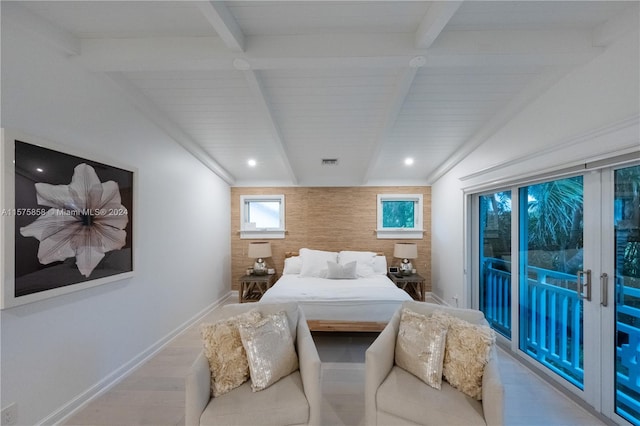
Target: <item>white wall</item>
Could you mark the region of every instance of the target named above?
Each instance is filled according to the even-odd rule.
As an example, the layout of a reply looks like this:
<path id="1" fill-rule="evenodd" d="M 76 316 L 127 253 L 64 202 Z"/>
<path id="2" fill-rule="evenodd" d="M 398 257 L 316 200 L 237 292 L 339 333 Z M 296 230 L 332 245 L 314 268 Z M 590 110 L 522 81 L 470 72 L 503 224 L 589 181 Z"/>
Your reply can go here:
<path id="1" fill-rule="evenodd" d="M 80 69 L 70 60 L 18 28 L 2 21 L 2 126 L 42 137 L 105 158 L 110 158 L 137 168 L 136 216 L 134 236 L 136 269 L 134 278 L 2 311 L 1 316 L 1 407 L 13 402 L 18 403 L 18 424 L 33 424 L 45 419 L 56 420 L 77 403 L 72 400 L 97 384 L 123 372 L 171 333 L 230 291 L 230 193 L 229 186 L 160 131 L 126 102 L 108 80 Z"/>
<path id="2" fill-rule="evenodd" d="M 626 148 L 640 150 L 638 126 L 640 82 L 638 30 L 629 33 L 608 47 L 606 51 L 584 66 L 574 70 L 531 103 L 515 117 L 434 184 L 432 190 L 432 285 L 434 293 L 448 303 L 453 304 L 453 296 L 463 297 L 466 293 L 464 243 L 464 188 L 472 185 L 479 186 L 496 181 L 505 181 L 533 172 L 596 158 L 606 157 L 607 153 Z M 462 182 L 460 178 L 487 169 L 492 171 Z"/>

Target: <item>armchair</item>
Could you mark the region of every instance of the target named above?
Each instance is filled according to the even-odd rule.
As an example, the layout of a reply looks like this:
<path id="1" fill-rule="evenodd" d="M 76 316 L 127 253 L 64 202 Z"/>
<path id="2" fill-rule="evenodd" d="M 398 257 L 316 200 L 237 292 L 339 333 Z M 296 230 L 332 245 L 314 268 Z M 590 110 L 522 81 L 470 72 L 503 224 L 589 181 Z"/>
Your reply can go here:
<path id="1" fill-rule="evenodd" d="M 502 425 L 504 412 L 504 390 L 498 370 L 496 348 L 492 349 L 489 362 L 485 365 L 482 382 L 482 400 L 478 401 L 457 390 L 443 380 L 441 390 L 434 389 L 410 373 L 397 366 L 394 361 L 396 340 L 400 325 L 401 309 L 398 309 L 385 328 L 366 352 L 365 361 L 365 411 L 367 425 Z M 420 314 L 429 315 L 438 309 L 475 324 L 487 324 L 481 311 L 453 308 L 424 302 L 406 301 L 402 306 Z"/>
<path id="2" fill-rule="evenodd" d="M 185 422 L 186 426 L 199 425 L 319 425 L 321 405 L 321 366 L 319 357 L 304 315 L 295 303 L 280 303 L 276 304 L 233 304 L 222 307 L 212 319 L 216 321 L 234 316 L 256 308 L 265 315 L 286 311 L 287 317 L 293 335 L 300 368 L 264 390 L 252 392 L 250 380 L 227 393 L 215 398 L 210 395 L 210 384 L 211 376 L 208 362 L 203 352 L 197 357 L 186 378 L 186 415 Z"/>

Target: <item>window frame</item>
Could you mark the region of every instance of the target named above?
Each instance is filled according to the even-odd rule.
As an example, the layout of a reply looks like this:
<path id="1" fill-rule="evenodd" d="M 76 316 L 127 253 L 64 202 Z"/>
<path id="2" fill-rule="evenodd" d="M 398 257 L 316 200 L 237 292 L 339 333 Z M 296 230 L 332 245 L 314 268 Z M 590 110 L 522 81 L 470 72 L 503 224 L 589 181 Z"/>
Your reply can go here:
<path id="1" fill-rule="evenodd" d="M 240 195 L 240 239 L 284 239 L 286 230 L 285 227 L 285 197 L 282 193 L 277 195 Z M 253 202 L 272 202 L 277 200 L 280 204 L 279 219 L 279 227 L 261 228 L 250 227 L 249 219 L 249 205 Z"/>
<path id="2" fill-rule="evenodd" d="M 422 239 L 424 234 L 423 223 L 423 194 L 377 194 L 377 226 L 376 231 L 378 239 Z M 396 227 L 392 228 L 388 227 L 383 227 L 383 204 L 387 201 L 405 201 L 414 202 L 414 228 Z"/>

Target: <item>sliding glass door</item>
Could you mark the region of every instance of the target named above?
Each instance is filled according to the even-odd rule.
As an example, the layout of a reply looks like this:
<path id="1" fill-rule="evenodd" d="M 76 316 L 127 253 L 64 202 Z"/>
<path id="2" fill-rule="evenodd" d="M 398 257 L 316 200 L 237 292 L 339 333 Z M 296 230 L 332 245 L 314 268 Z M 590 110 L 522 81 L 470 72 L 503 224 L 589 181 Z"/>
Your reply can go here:
<path id="1" fill-rule="evenodd" d="M 615 330 L 615 359 L 613 360 L 615 367 L 614 407 L 617 415 L 634 424 L 640 424 L 640 165 L 614 170 L 614 249 L 613 253 L 615 270 L 611 280 L 614 287 L 612 304 L 615 311 L 615 320 L 609 327 L 613 326 Z M 610 305 L 606 295 L 602 303 L 606 307 Z M 608 281 L 604 283 L 608 285 L 609 277 L 603 276 Z"/>
<path id="2" fill-rule="evenodd" d="M 617 423 L 640 425 L 640 164 L 589 170 L 578 175 L 514 186 L 473 196 L 474 220 L 474 298 L 476 306 L 484 312 L 489 323 L 503 338 L 503 342 L 554 378 L 568 390 Z"/>
<path id="3" fill-rule="evenodd" d="M 583 295 L 583 274 L 588 281 L 590 271 L 584 272 L 583 221 L 583 182 L 582 175 L 523 187 L 519 189 L 519 348 L 547 368 L 582 390 L 584 383 L 584 353 L 583 300 L 590 300 L 589 294 Z"/>
<path id="4" fill-rule="evenodd" d="M 511 316 L 512 312 L 511 289 L 512 282 L 511 277 L 511 191 L 504 191 L 479 196 L 479 215 L 480 229 L 479 262 L 480 267 L 479 282 L 479 309 L 484 312 L 485 317 L 493 329 L 507 338 L 511 339 Z"/>

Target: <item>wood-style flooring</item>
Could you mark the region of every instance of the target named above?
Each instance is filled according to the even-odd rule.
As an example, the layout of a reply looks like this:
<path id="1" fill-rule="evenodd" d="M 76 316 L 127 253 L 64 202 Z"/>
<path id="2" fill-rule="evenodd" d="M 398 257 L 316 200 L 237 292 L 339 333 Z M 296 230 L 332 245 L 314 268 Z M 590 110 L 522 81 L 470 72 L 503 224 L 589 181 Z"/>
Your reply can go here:
<path id="1" fill-rule="evenodd" d="M 177 337 L 154 357 L 105 393 L 92 401 L 68 419 L 64 424 L 77 426 L 100 425 L 117 426 L 142 425 L 165 426 L 184 425 L 184 379 L 191 364 L 201 349 L 198 323 Z M 364 425 L 364 354 L 367 348 L 376 337 L 376 333 L 314 333 L 314 338 L 322 361 L 323 393 L 323 425 Z M 604 424 L 530 371 L 505 352 L 499 349 L 500 367 L 506 395 L 506 425 L 521 425 L 600 425 Z M 207 322 L 206 316 L 201 322 Z"/>

